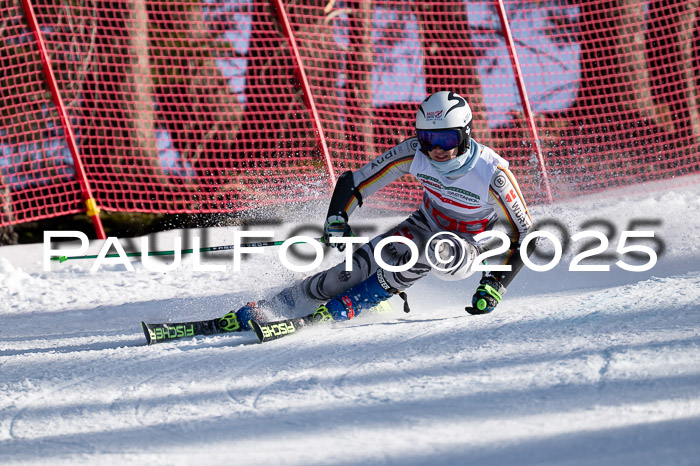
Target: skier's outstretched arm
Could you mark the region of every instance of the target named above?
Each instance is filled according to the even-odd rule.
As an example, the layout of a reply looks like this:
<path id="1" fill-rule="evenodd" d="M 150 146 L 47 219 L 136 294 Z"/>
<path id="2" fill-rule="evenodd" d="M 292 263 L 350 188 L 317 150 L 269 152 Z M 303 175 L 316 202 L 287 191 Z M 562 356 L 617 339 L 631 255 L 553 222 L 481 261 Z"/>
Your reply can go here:
<path id="1" fill-rule="evenodd" d="M 339 177 L 334 190 L 329 207 L 324 228 L 324 240 L 326 244 L 333 247 L 337 246 L 341 251 L 344 245 L 331 243 L 328 238 L 333 237 L 352 236 L 352 232 L 348 224 L 349 215 L 358 207 L 362 205 L 364 200 L 400 177 L 409 173 L 409 169 L 418 145 L 416 138 L 410 138 L 391 148 L 375 159 L 369 162 L 356 171 L 346 171 Z"/>
<path id="2" fill-rule="evenodd" d="M 533 225 L 526 203 L 515 178 L 508 168 L 499 166 L 490 183 L 489 194 L 489 202 L 494 208 L 505 225 L 511 242 L 501 264 L 512 266 L 510 271 L 485 272 L 472 299 L 472 307 L 466 310 L 473 314 L 483 314 L 491 312 L 500 301 L 507 288 L 524 265 L 520 252 L 520 247 L 525 237 Z"/>
<path id="3" fill-rule="evenodd" d="M 515 178 L 510 170 L 499 166 L 497 171 L 491 181 L 489 191 L 489 202 L 494 208 L 505 225 L 511 241 L 510 247 L 502 264 L 512 266 L 511 271 L 492 272 L 492 275 L 497 278 L 502 285 L 507 287 L 522 267 L 523 263 L 520 253 L 520 245 L 533 226 L 533 222 L 528 210 L 526 203 Z"/>

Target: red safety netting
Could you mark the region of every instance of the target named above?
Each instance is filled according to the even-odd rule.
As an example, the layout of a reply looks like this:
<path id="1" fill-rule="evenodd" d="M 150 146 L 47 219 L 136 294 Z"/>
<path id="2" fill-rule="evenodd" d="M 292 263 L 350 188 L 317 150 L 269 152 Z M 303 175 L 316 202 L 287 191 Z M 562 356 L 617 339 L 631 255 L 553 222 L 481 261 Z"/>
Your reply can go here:
<path id="1" fill-rule="evenodd" d="M 333 183 L 328 173 L 353 169 L 411 135 L 416 106 L 431 92 L 448 88 L 466 96 L 474 112 L 474 137 L 506 157 L 531 203 L 544 201 L 547 181 L 555 199 L 697 172 L 700 143 L 699 95 L 700 75 L 697 1 L 584 1 L 504 2 L 539 135 L 546 179 L 528 126 L 495 1 L 365 1 L 331 0 L 326 2 L 245 0 L 56 2 L 31 0 L 57 83 L 97 205 L 113 211 L 172 212 L 231 212 L 269 204 L 296 202 L 327 196 Z M 21 0 L 0 2 L 3 24 L 0 34 L 0 196 L 0 226 L 84 210 L 74 164 L 41 65 L 36 38 L 31 32 Z M 413 209 L 420 196 L 412 179 L 391 184 L 374 203 L 396 209 Z M 309 105 L 316 104 L 320 121 L 314 122 Z M 299 65 L 308 79 L 308 94 L 299 71 Z M 296 61 L 292 43 L 297 44 L 301 62 Z M 293 37 L 286 38 L 285 15 Z"/>
<path id="2" fill-rule="evenodd" d="M 1 24 L 0 63 L 2 70 L 0 77 L 0 226 L 63 214 L 83 211 L 80 188 L 75 176 L 71 154 L 66 144 L 62 126 L 43 75 L 41 58 L 31 31 L 27 25 L 20 2 L 1 2 L 0 7 Z"/>
<path id="3" fill-rule="evenodd" d="M 566 1 L 527 2 L 504 1 L 539 137 L 544 163 L 555 199 L 699 171 L 700 121 L 698 111 L 700 78 L 697 1 L 664 2 Z M 355 168 L 411 134 L 416 108 L 427 94 L 440 90 L 454 90 L 467 97 L 475 115 L 473 136 L 506 157 L 531 203 L 545 199 L 543 174 L 527 124 L 495 1 L 396 2 L 330 2 L 333 7 L 320 14 L 321 7 L 288 6 L 307 69 L 317 71 L 311 80 L 313 94 L 328 102 L 321 114 L 337 167 Z M 411 179 L 389 188 L 383 205 L 396 207 L 396 199 L 416 200 Z M 330 48 L 336 59 L 327 70 L 326 50 Z"/>
<path id="4" fill-rule="evenodd" d="M 59 25 L 45 35 L 58 75 L 59 88 L 73 92 L 81 152 L 100 206 L 110 209 L 155 212 L 214 212 L 238 210 L 308 196 L 299 180 L 319 178 L 317 146 L 304 104 L 293 78 L 294 68 L 284 37 L 278 32 L 269 6 L 249 3 L 191 2 L 133 2 L 86 2 L 79 8 L 54 7 L 55 2 L 35 3 L 40 24 Z M 68 43 L 72 53 L 59 53 Z"/>

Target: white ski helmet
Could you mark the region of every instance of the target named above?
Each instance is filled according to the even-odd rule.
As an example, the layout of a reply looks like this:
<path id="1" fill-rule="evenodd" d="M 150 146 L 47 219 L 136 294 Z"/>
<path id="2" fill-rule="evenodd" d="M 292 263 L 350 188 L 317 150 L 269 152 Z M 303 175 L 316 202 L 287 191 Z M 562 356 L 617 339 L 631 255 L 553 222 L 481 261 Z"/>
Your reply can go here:
<path id="1" fill-rule="evenodd" d="M 416 135 L 424 153 L 430 152 L 435 146 L 439 146 L 445 150 L 449 150 L 459 146 L 458 155 L 464 154 L 469 147 L 471 138 L 472 112 L 470 107 L 463 97 L 451 91 L 439 91 L 427 97 L 418 108 L 415 125 Z"/>

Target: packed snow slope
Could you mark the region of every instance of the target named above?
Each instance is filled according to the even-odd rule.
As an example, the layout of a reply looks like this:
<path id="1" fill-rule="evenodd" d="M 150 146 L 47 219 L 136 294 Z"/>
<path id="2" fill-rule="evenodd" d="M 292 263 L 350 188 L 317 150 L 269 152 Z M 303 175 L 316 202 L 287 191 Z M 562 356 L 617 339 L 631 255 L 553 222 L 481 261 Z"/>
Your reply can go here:
<path id="1" fill-rule="evenodd" d="M 654 230 L 655 238 L 641 242 L 661 252 L 658 263 L 648 272 L 625 272 L 614 263 L 619 259 L 638 264 L 629 255 L 596 256 L 583 264 L 610 264 L 609 272 L 569 272 L 572 256 L 587 240 L 572 242 L 559 266 L 546 273 L 524 269 L 493 314 L 473 317 L 463 312 L 477 283 L 477 275 L 463 282 L 442 282 L 431 275 L 408 290 L 412 312 L 404 315 L 398 302 L 393 313 L 360 317 L 260 345 L 252 334 L 199 337 L 147 347 L 139 322 L 173 322 L 216 317 L 247 302 L 270 294 L 298 277 L 280 264 L 275 246 L 244 260 L 241 272 L 234 272 L 231 252 L 212 253 L 201 259 L 205 267 L 222 266 L 224 271 L 194 271 L 192 256 L 183 256 L 182 265 L 168 272 L 151 272 L 138 260 L 128 272 L 122 264 L 106 265 L 91 273 L 92 260 L 73 260 L 44 269 L 42 244 L 0 247 L 0 464 L 200 465 L 321 464 L 698 464 L 700 459 L 700 225 L 700 184 L 669 190 L 658 184 L 650 194 L 616 193 L 615 197 L 588 198 L 532 209 L 533 218 L 559 221 L 569 237 L 585 229 L 599 229 L 611 240 L 606 254 L 614 255 L 623 230 Z M 170 231 L 150 237 L 159 248 L 170 249 L 177 234 L 189 242 L 199 234 L 204 245 L 231 244 L 232 227 L 200 231 Z M 288 224 L 248 227 L 252 230 L 272 230 L 280 240 L 307 220 L 320 224 L 319 212 L 285 213 Z M 400 220 L 357 216 L 354 224 L 372 234 Z M 340 254 L 328 252 L 322 267 L 338 262 Z M 89 253 L 97 253 L 102 243 L 92 241 Z M 124 249 L 138 248 L 138 242 L 123 241 Z M 552 224 L 542 228 L 566 237 Z"/>

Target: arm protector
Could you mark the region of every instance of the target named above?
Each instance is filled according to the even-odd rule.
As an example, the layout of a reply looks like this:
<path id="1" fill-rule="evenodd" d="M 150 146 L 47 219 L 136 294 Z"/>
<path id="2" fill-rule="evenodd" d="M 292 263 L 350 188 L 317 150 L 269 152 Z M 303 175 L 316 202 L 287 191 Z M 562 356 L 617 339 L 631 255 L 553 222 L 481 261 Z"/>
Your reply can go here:
<path id="1" fill-rule="evenodd" d="M 327 218 L 336 215 L 343 217 L 348 222 L 348 214 L 346 209 L 349 204 L 352 197 L 354 196 L 358 202 L 358 206 L 362 206 L 362 194 L 354 187 L 353 172 L 351 171 L 346 171 L 339 177 L 334 189 L 327 214 Z"/>

